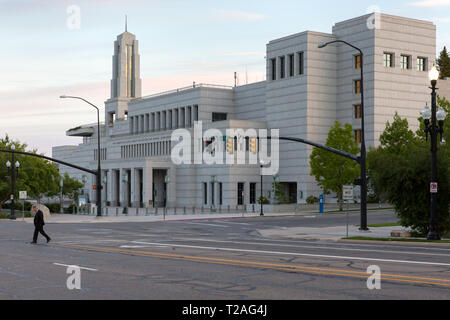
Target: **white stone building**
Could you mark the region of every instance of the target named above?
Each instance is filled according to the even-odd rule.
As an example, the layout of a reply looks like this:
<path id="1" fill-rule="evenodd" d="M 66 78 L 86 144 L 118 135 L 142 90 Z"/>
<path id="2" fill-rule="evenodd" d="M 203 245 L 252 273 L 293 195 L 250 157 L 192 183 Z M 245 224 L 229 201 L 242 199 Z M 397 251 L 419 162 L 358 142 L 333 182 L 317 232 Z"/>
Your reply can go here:
<path id="1" fill-rule="evenodd" d="M 343 44 L 335 44 L 319 49 L 320 43 L 336 40 L 345 40 L 362 49 L 364 56 L 364 81 L 366 140 L 367 147 L 377 146 L 380 134 L 396 112 L 402 117 L 407 118 L 414 131 L 418 126 L 417 119 L 426 102 L 430 100 L 428 71 L 435 62 L 436 48 L 436 26 L 429 22 L 381 14 L 376 16 L 367 15 L 335 24 L 330 34 L 308 31 L 269 41 L 267 45 L 267 80 L 247 85 L 234 87 L 207 85 L 195 85 L 145 97 L 141 96 L 140 57 L 135 36 L 127 32 L 120 34 L 114 44 L 113 71 L 111 86 L 111 96 L 105 103 L 105 123 L 101 125 L 102 149 L 100 153 L 104 175 L 103 200 L 112 206 L 161 206 L 166 204 L 179 207 L 232 206 L 255 203 L 260 195 L 260 169 L 258 165 L 175 165 L 171 160 L 171 133 L 178 128 L 193 130 L 194 121 L 202 121 L 203 129 L 218 128 L 224 133 L 227 128 L 280 129 L 280 136 L 298 137 L 324 144 L 329 130 L 335 120 L 352 125 L 355 131 L 355 140 L 359 138 L 361 125 L 360 112 L 360 58 L 357 51 Z M 293 203 L 304 203 L 309 195 L 318 195 L 320 191 L 310 173 L 309 160 L 312 148 L 304 144 L 280 142 L 280 167 L 277 179 L 282 184 Z M 83 143 L 77 146 L 61 146 L 53 148 L 53 157 L 93 169 L 97 168 L 97 125 L 91 123 L 67 131 L 67 136 L 84 136 Z M 264 196 L 272 198 L 272 177 L 264 177 Z M 91 189 L 96 179 L 90 176 L 85 188 L 90 194 L 90 201 L 95 202 L 95 192 Z M 62 166 L 60 170 L 80 179 L 84 173 Z M 238 147 L 246 148 L 245 142 Z M 164 183 L 167 175 L 170 182 Z"/>

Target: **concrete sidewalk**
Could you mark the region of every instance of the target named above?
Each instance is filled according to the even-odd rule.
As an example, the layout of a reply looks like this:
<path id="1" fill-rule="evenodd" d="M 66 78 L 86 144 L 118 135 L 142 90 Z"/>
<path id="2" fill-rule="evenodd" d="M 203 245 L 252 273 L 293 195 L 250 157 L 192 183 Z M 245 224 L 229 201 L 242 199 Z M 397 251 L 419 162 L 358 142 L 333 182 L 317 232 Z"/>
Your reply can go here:
<path id="1" fill-rule="evenodd" d="M 337 241 L 347 236 L 346 225 L 341 226 L 327 227 L 318 228 L 304 227 L 283 228 L 259 230 L 258 231 L 263 237 L 276 238 L 304 239 L 311 240 L 326 240 Z M 391 231 L 405 231 L 405 229 L 401 227 L 384 227 L 372 228 L 368 231 L 360 231 L 358 226 L 349 225 L 349 229 L 348 236 L 351 237 L 359 236 L 377 238 L 391 238 Z"/>
<path id="2" fill-rule="evenodd" d="M 259 213 L 246 213 L 221 213 L 187 214 L 183 214 L 181 213 L 176 215 L 172 214 L 165 215 L 161 214 L 157 215 L 127 215 L 121 214 L 117 216 L 114 215 L 98 217 L 91 215 L 52 214 L 50 218 L 45 218 L 45 223 L 48 224 L 75 223 L 112 223 L 135 222 L 154 222 L 173 221 L 196 220 L 228 219 L 231 218 L 239 218 L 260 217 Z M 281 216 L 306 215 L 303 213 L 267 213 L 263 215 L 267 217 L 274 216 L 280 217 Z M 15 221 L 21 222 L 24 221 L 27 223 L 33 223 L 33 218 L 19 218 Z"/>

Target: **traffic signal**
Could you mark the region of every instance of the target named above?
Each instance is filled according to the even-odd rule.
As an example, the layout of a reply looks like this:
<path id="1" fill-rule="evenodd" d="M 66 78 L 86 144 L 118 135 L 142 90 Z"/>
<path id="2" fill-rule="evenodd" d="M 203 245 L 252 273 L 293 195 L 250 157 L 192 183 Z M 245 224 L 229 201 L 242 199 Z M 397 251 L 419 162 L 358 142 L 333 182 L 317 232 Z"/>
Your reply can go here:
<path id="1" fill-rule="evenodd" d="M 250 141 L 250 151 L 253 153 L 257 153 L 257 139 L 255 138 L 251 138 Z"/>
<path id="2" fill-rule="evenodd" d="M 227 152 L 229 153 L 233 153 L 233 143 L 234 139 L 232 137 L 228 137 L 227 140 Z"/>

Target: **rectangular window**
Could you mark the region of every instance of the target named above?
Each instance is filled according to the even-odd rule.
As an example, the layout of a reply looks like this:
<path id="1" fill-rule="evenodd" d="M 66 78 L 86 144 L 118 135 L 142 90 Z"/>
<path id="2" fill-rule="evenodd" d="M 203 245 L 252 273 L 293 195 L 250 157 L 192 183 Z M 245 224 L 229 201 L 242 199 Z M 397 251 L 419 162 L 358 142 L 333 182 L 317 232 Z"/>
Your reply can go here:
<path id="1" fill-rule="evenodd" d="M 361 92 L 361 80 L 355 80 L 354 83 L 354 93 L 356 94 L 360 94 Z"/>
<path id="2" fill-rule="evenodd" d="M 361 143 L 362 139 L 361 138 L 361 129 L 356 129 L 358 130 L 354 130 L 355 136 L 355 140 L 357 143 Z"/>
<path id="3" fill-rule="evenodd" d="M 427 65 L 427 60 L 426 58 L 418 57 L 417 60 L 417 70 L 420 71 L 426 71 Z"/>
<path id="4" fill-rule="evenodd" d="M 237 198 L 238 205 L 243 205 L 244 203 L 244 183 L 238 183 Z"/>
<path id="5" fill-rule="evenodd" d="M 271 62 L 271 76 L 272 80 L 276 80 L 276 59 L 272 59 L 270 60 Z"/>
<path id="6" fill-rule="evenodd" d="M 361 105 L 354 105 L 354 118 L 356 119 L 360 119 L 361 117 Z"/>
<path id="7" fill-rule="evenodd" d="M 250 204 L 255 204 L 256 202 L 256 183 L 250 183 Z"/>
<path id="8" fill-rule="evenodd" d="M 285 57 L 283 56 L 284 57 L 280 57 L 280 77 L 281 79 L 285 78 Z"/>
<path id="9" fill-rule="evenodd" d="M 303 75 L 304 73 L 304 52 L 299 52 L 298 55 L 298 73 L 299 75 Z"/>
<path id="10" fill-rule="evenodd" d="M 293 77 L 294 75 L 294 54 L 290 54 L 292 55 L 289 55 L 289 77 Z"/>
<path id="11" fill-rule="evenodd" d="M 383 57 L 384 67 L 394 67 L 394 55 L 391 53 L 384 53 L 384 59 Z"/>
<path id="12" fill-rule="evenodd" d="M 411 69 L 411 65 L 410 60 L 411 62 L 410 56 L 405 55 L 401 55 L 400 61 L 401 69 Z"/>
<path id="13" fill-rule="evenodd" d="M 219 113 L 213 112 L 212 115 L 212 122 L 224 121 L 227 120 L 227 113 Z"/>
<path id="14" fill-rule="evenodd" d="M 223 203 L 223 187 L 221 181 L 219 184 L 219 205 L 222 205 Z"/>
<path id="15" fill-rule="evenodd" d="M 207 205 L 208 198 L 207 183 L 203 183 L 204 200 L 204 205 Z"/>
<path id="16" fill-rule="evenodd" d="M 360 69 L 361 67 L 361 55 L 356 55 L 354 58 L 354 65 L 355 69 Z"/>

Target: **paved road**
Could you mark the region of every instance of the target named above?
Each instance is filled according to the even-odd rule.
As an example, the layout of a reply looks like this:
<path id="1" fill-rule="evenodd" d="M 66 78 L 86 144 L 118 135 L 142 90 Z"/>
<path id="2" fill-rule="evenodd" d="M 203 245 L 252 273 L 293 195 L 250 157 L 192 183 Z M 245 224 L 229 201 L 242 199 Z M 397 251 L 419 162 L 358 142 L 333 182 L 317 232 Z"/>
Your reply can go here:
<path id="1" fill-rule="evenodd" d="M 266 217 L 214 220 L 179 221 L 148 223 L 47 224 L 46 229 L 53 239 L 48 246 L 41 237 L 39 245 L 27 244 L 32 234 L 32 225 L 22 222 L 0 221 L 1 258 L 0 263 L 0 299 L 139 299 L 383 299 L 450 299 L 450 247 L 430 247 L 422 245 L 380 244 L 370 243 L 366 244 L 265 238 L 261 236 L 260 230 L 303 226 L 320 227 L 342 225 L 345 221 L 345 215 L 333 214 L 319 217 Z M 67 290 L 66 283 L 68 276 L 66 270 L 69 265 L 81 266 L 81 290 Z M 368 290 L 366 268 L 375 264 L 381 268 L 381 290 Z M 369 223 L 391 222 L 396 220 L 390 211 L 370 212 Z M 351 214 L 351 223 L 359 223 L 359 215 Z"/>

